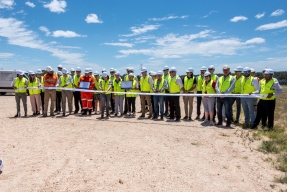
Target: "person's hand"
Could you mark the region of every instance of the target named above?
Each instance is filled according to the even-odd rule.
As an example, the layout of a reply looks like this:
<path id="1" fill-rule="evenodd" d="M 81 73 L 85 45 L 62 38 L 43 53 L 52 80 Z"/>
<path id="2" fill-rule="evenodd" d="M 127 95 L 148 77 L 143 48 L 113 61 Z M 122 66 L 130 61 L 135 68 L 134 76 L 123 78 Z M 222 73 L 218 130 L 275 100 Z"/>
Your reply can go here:
<path id="1" fill-rule="evenodd" d="M 13 89 L 17 89 L 17 87 L 13 86 Z"/>
<path id="2" fill-rule="evenodd" d="M 273 95 L 273 93 L 269 93 L 267 96 L 267 98 L 271 98 Z"/>
<path id="3" fill-rule="evenodd" d="M 252 92 L 248 94 L 250 95 L 254 93 L 252 93 Z"/>

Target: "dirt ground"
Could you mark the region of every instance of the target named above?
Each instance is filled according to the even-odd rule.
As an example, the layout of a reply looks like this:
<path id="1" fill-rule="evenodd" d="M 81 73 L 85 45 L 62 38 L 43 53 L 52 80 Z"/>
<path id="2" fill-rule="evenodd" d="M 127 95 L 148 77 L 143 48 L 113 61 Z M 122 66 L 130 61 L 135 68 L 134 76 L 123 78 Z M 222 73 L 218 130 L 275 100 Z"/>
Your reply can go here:
<path id="1" fill-rule="evenodd" d="M 4 162 L 4 168 L 0 176 L 0 191 L 131 191 L 266 191 L 278 191 L 287 187 L 274 182 L 274 178 L 283 175 L 270 164 L 264 160 L 269 156 L 257 151 L 259 141 L 252 141 L 252 131 L 244 131 L 240 128 L 235 126 L 231 129 L 219 128 L 212 126 L 202 126 L 199 121 L 183 121 L 179 122 L 157 121 L 145 119 L 112 117 L 108 120 L 99 120 L 99 115 L 84 117 L 73 115 L 64 118 L 60 116 L 43 118 L 42 117 L 12 118 L 16 112 L 16 106 L 14 96 L 0 96 L 1 111 L 0 116 L 1 121 L 0 132 L 0 157 Z M 28 101 L 28 115 L 32 114 L 30 105 Z M 140 110 L 138 97 L 136 111 Z M 196 116 L 194 103 L 193 119 Z M 184 116 L 183 107 L 181 107 L 183 116 Z"/>

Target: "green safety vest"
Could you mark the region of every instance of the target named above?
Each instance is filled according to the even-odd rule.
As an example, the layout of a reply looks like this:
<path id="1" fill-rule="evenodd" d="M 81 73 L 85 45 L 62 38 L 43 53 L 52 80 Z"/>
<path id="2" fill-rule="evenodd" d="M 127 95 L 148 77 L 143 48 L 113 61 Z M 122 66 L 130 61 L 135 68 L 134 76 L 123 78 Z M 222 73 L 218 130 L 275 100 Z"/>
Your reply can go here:
<path id="1" fill-rule="evenodd" d="M 129 75 L 126 75 L 124 78 L 125 81 L 131 81 L 129 79 Z M 137 80 L 137 78 L 138 77 L 134 76 L 133 80 Z"/>
<path id="2" fill-rule="evenodd" d="M 19 88 L 21 88 L 21 90 L 15 90 L 15 93 L 26 93 L 25 84 L 26 80 L 23 76 L 21 80 L 17 77 L 14 82 L 14 87 Z"/>
<path id="3" fill-rule="evenodd" d="M 165 78 L 166 82 L 168 82 L 170 78 L 170 74 L 166 74 L 168 75 L 164 75 L 164 80 Z M 167 91 L 168 89 L 168 83 L 166 89 Z"/>
<path id="4" fill-rule="evenodd" d="M 197 91 L 202 91 L 202 89 L 204 78 L 203 76 L 199 75 L 197 79 Z"/>
<path id="5" fill-rule="evenodd" d="M 75 78 L 73 80 L 76 87 L 78 87 L 78 83 L 81 76 L 82 75 L 78 76 L 76 75 L 72 78 Z"/>
<path id="6" fill-rule="evenodd" d="M 114 92 L 124 92 L 125 90 L 121 88 L 121 85 L 122 81 L 120 78 L 119 83 L 118 81 L 117 83 L 115 78 L 113 82 Z M 116 93 L 113 95 L 118 96 L 122 96 L 125 94 L 120 94 Z"/>
<path id="7" fill-rule="evenodd" d="M 217 80 L 218 76 L 214 74 L 211 75 L 211 81 L 212 79 L 215 83 Z"/>
<path id="8" fill-rule="evenodd" d="M 234 75 L 235 81 L 236 79 L 234 90 L 233 89 L 232 93 L 239 93 L 237 94 L 241 93 L 241 85 L 244 80 L 244 76 L 242 75 L 237 79 L 236 75 L 235 77 Z"/>
<path id="9" fill-rule="evenodd" d="M 184 81 L 184 87 L 185 91 L 188 91 L 192 88 L 195 76 L 194 78 L 194 76 L 191 78 L 187 78 L 189 77 L 185 76 Z M 194 93 L 194 90 L 193 91 Z"/>
<path id="10" fill-rule="evenodd" d="M 260 94 L 265 94 L 274 93 L 277 91 L 275 90 L 271 90 L 271 89 L 273 85 L 275 81 L 276 83 L 276 81 L 273 77 L 267 84 L 265 79 L 262 79 L 260 82 Z M 275 100 L 275 96 L 274 95 L 270 98 L 261 98 L 259 99 L 266 100 Z"/>
<path id="11" fill-rule="evenodd" d="M 210 81 L 207 85 L 204 79 L 202 86 L 202 93 L 205 94 L 203 93 L 207 92 L 207 94 L 216 94 L 216 92 L 214 88 L 213 89 L 212 85 L 214 81 L 212 80 L 210 80 Z"/>
<path id="12" fill-rule="evenodd" d="M 98 80 L 94 79 L 94 86 L 96 90 L 99 90 L 99 86 L 101 79 Z M 99 92 L 94 92 L 94 94 L 99 94 Z"/>
<path id="13" fill-rule="evenodd" d="M 31 83 L 32 82 L 28 81 L 28 86 L 29 88 L 34 87 L 38 87 L 38 78 L 36 78 L 34 79 L 36 80 Z M 32 95 L 40 94 L 41 90 L 39 89 L 29 89 L 29 94 Z"/>
<path id="14" fill-rule="evenodd" d="M 242 81 L 241 92 L 241 94 L 247 94 L 251 93 L 255 91 L 255 87 L 253 85 L 252 87 L 252 82 L 254 78 L 255 77 L 249 76 L 249 78 L 247 81 L 245 77 Z"/>
<path id="15" fill-rule="evenodd" d="M 68 80 L 70 76 L 69 75 L 65 76 L 67 77 L 61 76 L 61 85 L 60 86 L 62 87 L 67 84 Z M 64 88 L 72 88 L 72 83 L 69 84 L 69 85 Z"/>
<path id="16" fill-rule="evenodd" d="M 162 89 L 164 85 L 165 80 L 163 79 L 161 79 L 161 82 L 159 84 L 158 91 Z M 159 79 L 155 79 L 154 84 L 154 88 L 156 91 L 158 80 Z M 165 93 L 165 91 L 164 89 L 163 92 L 160 93 Z"/>
<path id="17" fill-rule="evenodd" d="M 103 91 L 105 91 L 109 88 L 110 84 L 109 86 L 110 83 L 110 80 L 105 81 L 103 80 L 100 82 L 102 83 L 102 87 Z M 111 88 L 108 92 L 102 94 L 111 94 Z"/>
<path id="18" fill-rule="evenodd" d="M 132 83 L 132 88 L 136 88 L 137 81 L 135 80 L 133 80 Z M 126 94 L 126 97 L 137 97 L 137 94 Z M 127 92 L 138 92 L 138 90 L 134 90 L 130 89 L 130 90 L 125 91 Z"/>
<path id="19" fill-rule="evenodd" d="M 150 76 L 146 76 L 145 78 L 141 77 L 140 80 L 140 87 L 142 92 L 150 92 L 151 90 L 151 86 L 148 81 Z"/>
<path id="20" fill-rule="evenodd" d="M 218 87 L 221 93 L 223 93 L 228 90 L 231 84 L 232 77 L 230 74 L 224 81 L 224 76 L 221 76 L 218 81 L 219 83 Z"/>
<path id="21" fill-rule="evenodd" d="M 181 90 L 179 85 L 176 84 L 176 80 L 180 77 L 178 76 L 173 77 L 175 78 L 170 78 L 168 82 L 169 88 L 169 92 L 172 93 L 180 93 L 180 89 Z"/>

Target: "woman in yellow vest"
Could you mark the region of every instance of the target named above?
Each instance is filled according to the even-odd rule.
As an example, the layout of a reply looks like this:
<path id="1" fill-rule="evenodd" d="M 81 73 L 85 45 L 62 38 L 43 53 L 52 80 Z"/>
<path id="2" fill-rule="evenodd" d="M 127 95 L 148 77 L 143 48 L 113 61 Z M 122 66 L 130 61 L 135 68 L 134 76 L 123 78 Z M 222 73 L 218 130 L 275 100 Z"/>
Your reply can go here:
<path id="1" fill-rule="evenodd" d="M 40 85 L 41 87 L 41 85 L 38 79 L 38 78 L 35 77 L 35 73 L 32 71 L 30 71 L 28 72 L 29 76 L 28 86 L 29 90 L 30 100 L 32 108 L 33 116 L 40 115 L 41 108 L 42 106 L 40 93 L 41 93 Z"/>
<path id="2" fill-rule="evenodd" d="M 12 86 L 15 91 L 15 97 L 17 108 L 17 112 L 15 116 L 13 117 L 20 117 L 20 101 L 22 98 L 22 102 L 24 107 L 25 117 L 27 117 L 27 96 L 26 89 L 28 85 L 28 80 L 23 77 L 24 73 L 23 71 L 19 71 L 18 73 L 18 77 L 16 77 Z"/>
<path id="3" fill-rule="evenodd" d="M 137 116 L 135 114 L 135 103 L 137 95 L 138 94 L 128 94 L 134 92 L 138 92 L 138 84 L 136 80 L 134 78 L 134 74 L 132 73 L 129 74 L 129 79 L 132 83 L 132 88 L 128 90 L 127 89 L 126 99 L 127 97 L 128 107 L 128 111 L 127 116 L 129 117 L 133 117 Z"/>
<path id="4" fill-rule="evenodd" d="M 162 71 L 158 71 L 157 73 L 157 77 L 154 81 L 153 91 L 154 93 L 158 93 L 160 95 L 153 95 L 154 109 L 154 115 L 153 119 L 157 119 L 159 115 L 158 107 L 159 105 L 160 109 L 161 120 L 163 120 L 164 110 L 164 94 L 167 87 L 167 82 L 163 77 L 163 73 Z"/>
<path id="5" fill-rule="evenodd" d="M 204 74 L 206 71 L 207 70 L 205 66 L 202 66 L 200 70 L 200 75 L 198 75 L 196 79 L 197 85 L 196 90 L 197 88 L 197 94 L 202 94 L 202 86 L 204 79 Z M 201 106 L 202 98 L 203 97 L 199 96 L 197 98 L 197 115 L 195 119 L 198 120 L 200 119 L 201 110 Z M 205 117 L 203 114 L 202 120 L 206 119 L 205 118 Z"/>
<path id="6" fill-rule="evenodd" d="M 36 73 L 38 80 L 42 88 L 40 93 L 42 106 L 42 111 L 44 111 L 44 79 L 42 75 L 42 70 L 40 69 L 38 69 Z"/>
<path id="7" fill-rule="evenodd" d="M 214 111 L 215 97 L 205 96 L 204 95 L 202 101 L 203 103 L 205 115 L 205 120 L 201 123 L 204 124 L 208 122 L 209 122 L 210 125 L 214 125 L 215 122 L 213 121 Z M 211 73 L 209 72 L 205 72 L 204 74 L 204 78 L 205 78 L 202 85 L 202 94 L 216 94 L 215 88 L 216 86 L 216 82 L 211 79 Z M 207 120 L 210 119 L 210 121 Z"/>
<path id="8" fill-rule="evenodd" d="M 98 108 L 100 113 L 101 107 L 101 98 L 100 100 L 101 96 L 100 98 L 101 94 L 98 92 L 94 92 L 94 104 L 95 114 L 97 115 L 99 114 L 98 112 Z M 98 71 L 95 71 L 94 74 L 94 87 L 95 85 L 94 90 L 100 91 L 99 90 L 99 84 L 101 80 L 99 77 L 99 75 Z"/>
<path id="9" fill-rule="evenodd" d="M 121 72 L 117 71 L 115 73 L 115 78 L 113 82 L 113 91 L 119 93 L 113 93 L 112 96 L 114 98 L 115 104 L 115 116 L 119 116 L 122 117 L 124 112 L 123 111 L 123 103 L 125 96 L 124 96 L 124 92 L 125 90 L 121 88 L 122 84 L 122 79 L 120 77 L 120 73 Z M 120 112 L 120 114 L 117 113 Z M 121 93 L 122 91 L 123 93 Z"/>
<path id="10" fill-rule="evenodd" d="M 233 92 L 232 90 L 232 94 L 240 94 L 241 92 L 241 84 L 244 78 L 243 74 L 242 76 L 243 67 L 239 66 L 235 69 L 234 68 L 235 74 L 234 76 L 235 80 L 235 86 Z M 241 112 L 241 98 L 239 97 L 232 97 L 231 100 L 232 107 L 236 100 L 236 118 L 234 122 L 235 124 L 239 123 L 239 120 Z M 232 114 L 232 121 L 233 119 L 233 112 Z"/>
<path id="11" fill-rule="evenodd" d="M 109 77 L 107 73 L 108 72 L 103 72 L 102 75 L 102 80 L 100 81 L 99 88 L 102 92 L 100 98 L 101 96 L 101 101 L 102 105 L 101 110 L 101 119 L 104 119 L 104 112 L 106 108 L 106 118 L 108 119 L 110 114 L 109 111 L 109 103 L 111 95 L 112 85 L 112 81 L 110 81 Z"/>

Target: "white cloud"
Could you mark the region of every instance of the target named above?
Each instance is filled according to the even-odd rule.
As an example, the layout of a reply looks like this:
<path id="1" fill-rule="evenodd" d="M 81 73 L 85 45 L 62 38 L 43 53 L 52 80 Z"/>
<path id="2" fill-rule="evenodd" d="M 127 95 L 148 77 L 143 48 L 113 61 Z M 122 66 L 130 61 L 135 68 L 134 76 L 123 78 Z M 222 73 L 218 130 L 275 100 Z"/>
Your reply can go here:
<path id="1" fill-rule="evenodd" d="M 12 57 L 15 55 L 12 53 L 1 53 L 0 51 L 0 59 L 1 59 L 5 58 L 3 59 Z"/>
<path id="2" fill-rule="evenodd" d="M 163 21 L 173 19 L 184 19 L 188 17 L 188 15 L 179 16 L 175 16 L 171 15 L 169 16 L 168 16 L 160 18 L 150 18 L 147 20 L 158 21 Z"/>
<path id="3" fill-rule="evenodd" d="M 259 13 L 256 15 L 254 16 L 258 19 L 259 19 L 265 16 L 265 12 L 261 13 Z"/>
<path id="4" fill-rule="evenodd" d="M 248 19 L 247 17 L 243 16 L 236 16 L 231 19 L 229 20 L 232 22 L 244 21 Z"/>
<path id="5" fill-rule="evenodd" d="M 87 15 L 87 16 L 85 20 L 87 23 L 103 23 L 103 21 L 99 20 L 98 16 L 95 14 L 91 14 Z"/>
<path id="6" fill-rule="evenodd" d="M 209 27 L 206 25 L 195 25 L 195 27 L 204 28 Z"/>
<path id="7" fill-rule="evenodd" d="M 16 3 L 15 4 L 14 0 L 0 0 L 0 10 L 1 8 L 6 9 L 12 9 L 13 7 Z"/>
<path id="8" fill-rule="evenodd" d="M 48 8 L 51 12 L 62 13 L 60 12 L 65 12 L 65 7 L 66 9 L 67 4 L 65 0 L 52 0 L 50 3 L 44 4 L 44 8 Z"/>
<path id="9" fill-rule="evenodd" d="M 103 43 L 106 45 L 116 46 L 129 47 L 130 48 L 134 46 L 134 44 L 130 43 Z"/>
<path id="10" fill-rule="evenodd" d="M 201 18 L 206 18 L 210 16 L 211 14 L 219 12 L 217 11 L 211 11 L 206 15 Z"/>
<path id="11" fill-rule="evenodd" d="M 29 1 L 28 1 L 26 2 L 25 3 L 25 4 L 33 8 L 36 6 L 35 4 Z"/>
<path id="12" fill-rule="evenodd" d="M 145 33 L 149 31 L 156 30 L 162 25 L 143 25 L 140 27 L 132 27 L 129 29 L 133 32 L 132 34 L 120 35 L 123 36 L 127 37 L 139 35 Z"/>
<path id="13" fill-rule="evenodd" d="M 257 37 L 255 38 L 253 38 L 246 41 L 245 44 L 260 44 L 265 43 L 265 39 Z"/>
<path id="14" fill-rule="evenodd" d="M 277 10 L 271 13 L 271 16 L 279 16 L 283 14 L 284 14 L 285 11 L 281 9 L 277 9 Z"/>
<path id="15" fill-rule="evenodd" d="M 124 42 L 128 40 L 126 39 L 119 39 L 120 42 Z"/>
<path id="16" fill-rule="evenodd" d="M 73 31 L 71 31 L 67 30 L 69 31 L 57 30 L 55 32 L 54 30 L 52 36 L 55 37 L 63 37 L 67 38 L 80 37 L 87 37 L 84 35 L 80 35 L 76 33 Z"/>
<path id="17" fill-rule="evenodd" d="M 48 36 L 51 34 L 51 33 L 48 28 L 44 26 L 40 26 L 39 29 L 44 32 L 45 32 L 45 35 Z"/>
<path id="18" fill-rule="evenodd" d="M 287 20 L 285 20 L 275 23 L 271 23 L 262 25 L 256 28 L 255 30 L 268 30 L 280 28 L 285 27 L 287 27 Z"/>
<path id="19" fill-rule="evenodd" d="M 152 35 L 147 35 L 149 36 L 143 36 L 135 38 L 134 37 L 135 42 L 133 43 L 143 43 L 147 42 L 147 41 L 152 39 L 156 39 L 156 36 Z"/>

